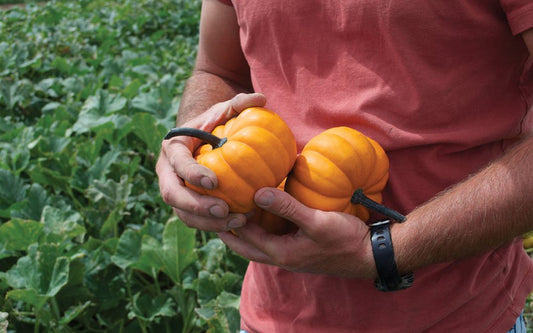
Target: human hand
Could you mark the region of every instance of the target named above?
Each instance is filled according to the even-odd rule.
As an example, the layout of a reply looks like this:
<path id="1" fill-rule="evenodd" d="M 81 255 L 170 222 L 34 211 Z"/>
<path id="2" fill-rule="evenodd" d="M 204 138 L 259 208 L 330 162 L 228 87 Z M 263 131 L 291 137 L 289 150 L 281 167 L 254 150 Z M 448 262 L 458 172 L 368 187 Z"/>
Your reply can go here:
<path id="1" fill-rule="evenodd" d="M 222 231 L 242 226 L 246 223 L 246 217 L 242 214 L 230 214 L 228 205 L 221 199 L 209 196 L 201 195 L 185 186 L 185 181 L 197 186 L 209 189 L 216 188 L 218 180 L 214 172 L 208 168 L 197 163 L 192 154 L 201 143 L 199 140 L 189 137 L 180 136 L 163 141 L 160 155 L 156 166 L 156 170 L 159 180 L 160 192 L 165 202 L 172 206 L 177 215 L 187 226 L 207 231 Z M 265 105 L 266 100 L 263 94 L 253 93 L 255 94 L 240 94 L 228 101 L 216 104 L 206 111 L 181 126 L 195 128 L 210 132 L 217 126 L 224 123 L 248 107 Z"/>
<path id="2" fill-rule="evenodd" d="M 325 274 L 352 278 L 371 279 L 377 277 L 370 241 L 370 235 L 368 226 L 355 216 L 338 212 L 327 212 L 307 207 L 282 190 L 271 188 L 265 188 L 258 190 L 255 196 L 256 203 L 259 207 L 282 217 L 296 224 L 300 228 L 295 234 L 275 235 L 266 231 L 251 219 L 245 226 L 236 229 L 231 232 L 220 232 L 219 237 L 233 250 L 240 255 L 253 261 L 279 266 L 291 271 L 299 272 Z"/>

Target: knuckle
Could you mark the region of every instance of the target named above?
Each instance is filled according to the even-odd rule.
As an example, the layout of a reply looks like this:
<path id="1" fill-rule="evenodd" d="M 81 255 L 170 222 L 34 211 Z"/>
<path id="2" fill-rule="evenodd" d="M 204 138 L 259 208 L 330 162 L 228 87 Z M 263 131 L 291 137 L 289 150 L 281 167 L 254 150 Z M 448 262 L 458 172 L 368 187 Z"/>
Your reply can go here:
<path id="1" fill-rule="evenodd" d="M 161 196 L 164 202 L 170 205 L 172 205 L 173 199 L 173 192 L 167 188 L 163 188 L 160 190 Z"/>
<path id="2" fill-rule="evenodd" d="M 296 215 L 297 209 L 295 203 L 290 200 L 281 200 L 278 207 L 278 212 L 282 215 L 288 217 L 292 217 Z"/>
<path id="3" fill-rule="evenodd" d="M 237 94 L 232 98 L 233 103 L 234 102 L 237 102 L 241 100 L 247 96 L 248 94 L 241 92 Z"/>
<path id="4" fill-rule="evenodd" d="M 192 162 L 188 162 L 190 163 L 184 163 L 183 167 L 182 168 L 182 177 L 188 181 L 194 183 L 194 181 L 197 177 L 197 171 L 196 164 Z"/>
<path id="5" fill-rule="evenodd" d="M 209 215 L 207 209 L 204 207 L 198 205 L 192 204 L 189 208 L 189 212 L 194 216 L 205 216 Z"/>

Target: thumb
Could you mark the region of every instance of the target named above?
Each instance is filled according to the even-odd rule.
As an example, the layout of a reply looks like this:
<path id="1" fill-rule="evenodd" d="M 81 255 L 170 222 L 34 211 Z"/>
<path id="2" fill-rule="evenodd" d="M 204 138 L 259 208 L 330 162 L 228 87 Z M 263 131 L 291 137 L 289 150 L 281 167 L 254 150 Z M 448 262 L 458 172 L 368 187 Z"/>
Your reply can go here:
<path id="1" fill-rule="evenodd" d="M 239 113 L 245 109 L 249 107 L 260 107 L 265 106 L 266 102 L 266 97 L 261 93 L 253 93 L 247 94 L 243 93 L 239 93 L 230 100 L 230 104 L 231 108 L 234 112 Z"/>
<path id="2" fill-rule="evenodd" d="M 288 193 L 276 188 L 267 188 L 258 189 L 254 198 L 256 204 L 261 208 L 272 213 L 288 220 L 296 224 L 301 228 L 305 230 L 306 228 L 306 222 L 313 220 L 314 210 L 302 204 Z"/>
<path id="3" fill-rule="evenodd" d="M 245 109 L 249 107 L 263 107 L 266 103 L 266 97 L 260 93 L 252 93 L 248 94 L 244 93 L 239 93 L 229 100 L 222 102 L 220 102 L 212 106 L 205 112 L 191 121 L 190 123 L 184 124 L 188 127 L 192 127 L 202 129 L 202 130 L 211 132 L 215 127 L 221 124 L 225 124 L 228 120 L 241 113 Z"/>

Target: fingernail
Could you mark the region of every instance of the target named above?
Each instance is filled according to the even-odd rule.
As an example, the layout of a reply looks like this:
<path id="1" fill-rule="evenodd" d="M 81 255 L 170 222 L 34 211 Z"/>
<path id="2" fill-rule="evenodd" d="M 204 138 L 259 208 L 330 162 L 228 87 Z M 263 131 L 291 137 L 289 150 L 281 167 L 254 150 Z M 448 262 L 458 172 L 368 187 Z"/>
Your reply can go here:
<path id="1" fill-rule="evenodd" d="M 219 205 L 214 205 L 209 208 L 209 210 L 210 214 L 215 217 L 219 218 L 223 218 L 226 216 L 226 212 L 224 209 L 224 208 Z"/>
<path id="2" fill-rule="evenodd" d="M 208 189 L 212 189 L 214 188 L 214 184 L 210 178 L 206 176 L 204 176 L 200 179 L 200 183 L 203 188 Z"/>
<path id="3" fill-rule="evenodd" d="M 228 223 L 228 227 L 231 229 L 233 229 L 241 227 L 244 225 L 244 221 L 243 223 L 242 219 L 236 218 L 232 218 Z"/>
<path id="4" fill-rule="evenodd" d="M 256 203 L 261 206 L 266 207 L 271 205 L 275 198 L 274 193 L 271 191 L 264 191 L 264 192 L 257 196 L 256 199 Z"/>

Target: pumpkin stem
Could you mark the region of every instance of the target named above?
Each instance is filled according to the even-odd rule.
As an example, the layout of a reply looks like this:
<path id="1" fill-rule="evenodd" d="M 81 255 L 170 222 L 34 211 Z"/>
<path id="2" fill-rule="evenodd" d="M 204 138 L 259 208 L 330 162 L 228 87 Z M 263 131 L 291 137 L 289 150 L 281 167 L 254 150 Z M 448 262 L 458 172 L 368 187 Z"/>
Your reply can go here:
<path id="1" fill-rule="evenodd" d="M 213 149 L 222 147 L 226 142 L 228 138 L 220 138 L 212 134 L 195 128 L 182 127 L 180 128 L 174 128 L 169 131 L 163 139 L 166 140 L 176 136 L 188 136 L 192 137 L 197 138 L 211 145 Z"/>
<path id="2" fill-rule="evenodd" d="M 364 194 L 362 189 L 357 189 L 353 194 L 351 200 L 352 204 L 360 204 L 367 208 L 377 212 L 387 217 L 397 221 L 402 222 L 406 220 L 406 217 L 398 212 L 387 207 L 369 198 Z"/>

